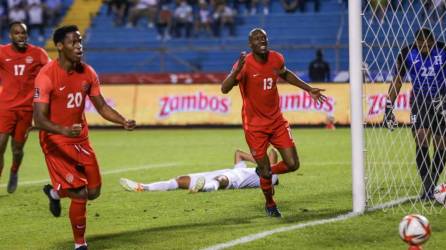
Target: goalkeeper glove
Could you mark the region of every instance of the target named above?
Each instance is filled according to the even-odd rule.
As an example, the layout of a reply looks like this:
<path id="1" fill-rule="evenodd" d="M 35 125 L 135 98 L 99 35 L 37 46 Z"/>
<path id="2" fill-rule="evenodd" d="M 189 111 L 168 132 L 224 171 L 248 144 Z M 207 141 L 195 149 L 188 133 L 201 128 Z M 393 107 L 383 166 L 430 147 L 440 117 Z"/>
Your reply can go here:
<path id="1" fill-rule="evenodd" d="M 393 131 L 394 128 L 397 124 L 395 117 L 395 116 L 393 113 L 393 106 L 391 101 L 387 99 L 386 104 L 384 118 L 383 125 L 391 131 Z"/>

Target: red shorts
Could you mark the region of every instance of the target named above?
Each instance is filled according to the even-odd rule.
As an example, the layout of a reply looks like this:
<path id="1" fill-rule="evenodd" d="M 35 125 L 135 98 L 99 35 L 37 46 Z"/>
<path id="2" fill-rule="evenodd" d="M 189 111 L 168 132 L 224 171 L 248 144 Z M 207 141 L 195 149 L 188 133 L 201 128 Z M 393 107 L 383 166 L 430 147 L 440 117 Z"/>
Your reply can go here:
<path id="1" fill-rule="evenodd" d="M 290 126 L 286 120 L 280 120 L 269 127 L 257 128 L 251 128 L 247 130 L 244 130 L 246 140 L 251 152 L 252 156 L 256 159 L 260 159 L 264 157 L 267 153 L 268 146 L 271 144 L 276 148 L 280 149 L 285 148 L 290 148 L 295 146 L 293 138 L 292 138 Z"/>
<path id="2" fill-rule="evenodd" d="M 85 186 L 90 189 L 96 188 L 101 186 L 101 177 L 99 168 L 95 154 L 88 142 L 77 144 L 70 144 L 60 145 L 52 149 L 52 150 L 45 154 L 45 159 L 53 187 L 57 190 L 64 189 L 70 189 L 79 188 Z"/>
<path id="3" fill-rule="evenodd" d="M 11 134 L 12 138 L 16 141 L 22 143 L 26 141 L 29 131 L 32 125 L 32 118 L 33 114 L 32 111 L 7 110 L 0 110 L 0 133 L 7 134 Z"/>

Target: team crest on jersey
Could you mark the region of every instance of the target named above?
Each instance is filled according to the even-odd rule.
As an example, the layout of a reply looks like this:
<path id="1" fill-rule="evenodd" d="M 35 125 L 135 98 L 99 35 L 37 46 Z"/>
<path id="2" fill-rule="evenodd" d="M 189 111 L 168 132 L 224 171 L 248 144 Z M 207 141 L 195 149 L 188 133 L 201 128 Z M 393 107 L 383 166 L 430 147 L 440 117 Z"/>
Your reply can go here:
<path id="1" fill-rule="evenodd" d="M 25 59 L 25 61 L 27 64 L 31 64 L 34 60 L 31 56 L 27 56 Z"/>
<path id="2" fill-rule="evenodd" d="M 40 96 L 40 89 L 39 88 L 35 88 L 34 90 L 34 94 L 33 97 L 35 98 L 39 98 Z"/>
<path id="3" fill-rule="evenodd" d="M 65 178 L 68 183 L 72 183 L 74 179 L 74 176 L 71 174 L 67 174 Z"/>

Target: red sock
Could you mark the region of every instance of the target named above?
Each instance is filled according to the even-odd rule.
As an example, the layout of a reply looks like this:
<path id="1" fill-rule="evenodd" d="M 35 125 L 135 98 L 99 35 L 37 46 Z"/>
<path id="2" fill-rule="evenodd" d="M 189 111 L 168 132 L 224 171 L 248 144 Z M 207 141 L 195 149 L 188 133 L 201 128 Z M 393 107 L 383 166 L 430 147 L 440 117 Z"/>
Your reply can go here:
<path id="1" fill-rule="evenodd" d="M 74 239 L 74 240 L 76 244 L 82 244 L 86 243 L 84 236 L 86 228 L 86 205 L 87 201 L 86 200 L 78 199 L 71 199 L 71 203 L 69 211 L 69 216 L 71 223 Z"/>
<path id="2" fill-rule="evenodd" d="M 17 173 L 19 169 L 20 165 L 14 162 L 13 161 L 11 168 L 11 172 L 13 173 Z"/>
<path id="3" fill-rule="evenodd" d="M 275 200 L 274 202 L 273 196 L 274 192 L 272 184 L 272 180 L 271 178 L 267 179 L 267 178 L 260 177 L 260 186 L 262 190 L 265 197 L 267 207 L 272 207 L 276 205 Z"/>
<path id="4" fill-rule="evenodd" d="M 271 170 L 273 174 L 282 174 L 290 172 L 290 171 L 287 166 L 284 162 L 285 161 L 280 161 L 280 162 L 276 164 L 271 166 Z"/>

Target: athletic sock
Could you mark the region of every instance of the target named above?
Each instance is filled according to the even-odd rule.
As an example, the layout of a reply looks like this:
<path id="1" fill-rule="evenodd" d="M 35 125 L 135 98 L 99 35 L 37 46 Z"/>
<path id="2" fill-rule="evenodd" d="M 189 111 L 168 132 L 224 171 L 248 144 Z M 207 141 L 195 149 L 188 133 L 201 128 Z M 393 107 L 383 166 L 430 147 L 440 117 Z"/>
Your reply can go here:
<path id="1" fill-rule="evenodd" d="M 87 201 L 82 199 L 71 199 L 71 203 L 69 211 L 69 216 L 72 227 L 73 235 L 75 243 L 76 244 L 81 244 L 81 245 L 86 243 L 84 236 L 86 228 L 86 207 Z"/>
<path id="2" fill-rule="evenodd" d="M 267 207 L 272 207 L 276 205 L 276 204 L 273 198 L 274 190 L 273 192 L 272 179 L 271 177 L 269 178 L 260 177 L 260 186 L 265 197 Z"/>
<path id="3" fill-rule="evenodd" d="M 13 161 L 11 168 L 11 173 L 15 173 L 14 174 L 18 172 L 20 165 L 14 162 Z"/>
<path id="4" fill-rule="evenodd" d="M 416 146 L 416 162 L 419 174 L 421 178 L 423 185 L 423 190 L 426 194 L 428 192 L 432 182 L 432 177 L 430 176 L 429 169 L 431 165 L 431 162 L 429 154 L 429 148 L 427 147 L 421 146 L 423 147 Z"/>
<path id="5" fill-rule="evenodd" d="M 142 184 L 144 190 L 153 191 L 164 191 L 173 190 L 178 188 L 178 184 L 175 179 L 171 179 L 167 181 L 157 182 L 146 184 Z"/>
<path id="6" fill-rule="evenodd" d="M 433 164 L 431 169 L 432 173 L 433 185 L 436 185 L 439 178 L 444 168 L 446 157 L 446 150 L 442 149 L 444 150 L 437 149 L 435 153 L 434 154 Z"/>
<path id="7" fill-rule="evenodd" d="M 271 168 L 272 174 L 282 174 L 290 172 L 289 168 L 287 166 L 284 162 L 285 161 L 280 161 L 280 162 L 274 165 L 271 165 Z"/>
<path id="8" fill-rule="evenodd" d="M 52 189 L 50 191 L 50 195 L 53 199 L 58 200 L 60 200 L 60 196 L 58 192 L 56 190 Z"/>
<path id="9" fill-rule="evenodd" d="M 219 186 L 219 182 L 216 180 L 211 180 L 213 181 L 206 182 L 205 185 L 202 190 L 204 192 L 210 192 L 218 190 Z"/>

